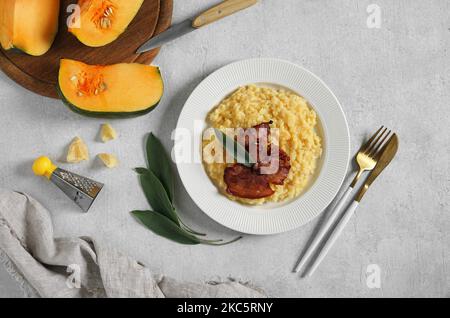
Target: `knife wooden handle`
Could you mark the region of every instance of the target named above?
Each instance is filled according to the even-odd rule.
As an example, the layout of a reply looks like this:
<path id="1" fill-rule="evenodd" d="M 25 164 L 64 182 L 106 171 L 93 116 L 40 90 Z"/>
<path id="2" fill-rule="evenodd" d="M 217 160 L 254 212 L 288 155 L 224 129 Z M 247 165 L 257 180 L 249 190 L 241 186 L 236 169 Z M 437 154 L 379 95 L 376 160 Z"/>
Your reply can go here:
<path id="1" fill-rule="evenodd" d="M 219 20 L 223 18 L 245 9 L 254 5 L 259 1 L 257 0 L 227 0 L 222 3 L 204 12 L 200 15 L 194 19 L 192 26 L 195 28 L 199 28 Z"/>

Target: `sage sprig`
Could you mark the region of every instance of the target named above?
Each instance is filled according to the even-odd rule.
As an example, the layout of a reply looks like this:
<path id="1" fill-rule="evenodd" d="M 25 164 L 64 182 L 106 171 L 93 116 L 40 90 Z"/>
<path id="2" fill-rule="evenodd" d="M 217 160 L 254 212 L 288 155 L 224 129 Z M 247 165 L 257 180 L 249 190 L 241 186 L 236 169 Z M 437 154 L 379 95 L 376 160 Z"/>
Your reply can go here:
<path id="1" fill-rule="evenodd" d="M 156 234 L 178 243 L 182 244 L 191 245 L 205 244 L 218 246 L 232 243 L 242 238 L 241 236 L 228 242 L 223 242 L 223 240 L 208 240 L 202 237 L 207 235 L 193 230 L 184 223 L 180 218 L 174 206 L 174 184 L 170 160 L 168 155 L 160 141 L 151 133 L 146 141 L 146 155 L 148 168 L 137 167 L 135 171 L 138 175 L 141 186 L 147 200 L 153 210 L 141 211 L 133 211 L 130 213 L 145 226 Z"/>
<path id="2" fill-rule="evenodd" d="M 256 161 L 255 161 L 251 155 L 246 149 L 246 148 L 239 143 L 236 139 L 230 137 L 217 128 L 214 128 L 215 135 L 219 141 L 225 149 L 227 153 L 233 157 L 237 162 L 241 164 L 251 168 Z"/>
<path id="3" fill-rule="evenodd" d="M 184 231 L 175 223 L 166 217 L 161 214 L 157 212 L 151 211 L 132 211 L 131 213 L 137 218 L 148 228 L 158 235 L 171 239 L 171 240 L 181 244 L 194 245 L 200 243 L 196 237 Z"/>
<path id="4" fill-rule="evenodd" d="M 151 170 L 147 170 L 144 174 L 139 174 L 140 183 L 148 202 L 152 208 L 160 213 L 178 225 L 180 224 L 179 220 L 171 201 L 164 187 L 160 181 Z"/>
<path id="5" fill-rule="evenodd" d="M 173 203 L 174 191 L 174 183 L 170 164 L 170 159 L 168 155 L 160 141 L 151 133 L 148 138 L 146 147 L 147 157 L 147 163 L 149 168 L 161 182 L 164 187 L 171 202 Z M 155 156 L 150 156 L 150 154 L 158 154 L 160 160 L 155 160 Z"/>

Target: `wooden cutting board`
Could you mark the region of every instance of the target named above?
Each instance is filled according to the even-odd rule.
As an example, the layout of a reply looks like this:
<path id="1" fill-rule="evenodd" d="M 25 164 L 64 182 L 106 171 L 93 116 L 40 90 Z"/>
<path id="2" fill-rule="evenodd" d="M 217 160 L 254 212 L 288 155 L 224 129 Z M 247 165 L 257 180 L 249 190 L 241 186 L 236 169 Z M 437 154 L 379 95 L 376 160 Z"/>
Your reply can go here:
<path id="1" fill-rule="evenodd" d="M 54 98 L 58 98 L 56 88 L 60 58 L 67 58 L 82 61 L 88 64 L 113 64 L 123 62 L 134 62 L 148 64 L 158 55 L 159 49 L 141 54 L 135 54 L 136 49 L 152 37 L 166 30 L 171 24 L 173 5 L 173 0 L 145 0 L 139 12 L 124 33 L 114 42 L 106 46 L 98 48 L 92 48 L 84 45 L 68 32 L 66 22 L 71 13 L 66 12 L 68 5 L 78 2 L 74 0 L 61 0 L 61 8 L 58 34 L 52 47 L 45 55 L 38 57 L 29 56 L 16 50 L 5 51 L 0 48 L 0 69 L 18 84 L 40 95 Z"/>

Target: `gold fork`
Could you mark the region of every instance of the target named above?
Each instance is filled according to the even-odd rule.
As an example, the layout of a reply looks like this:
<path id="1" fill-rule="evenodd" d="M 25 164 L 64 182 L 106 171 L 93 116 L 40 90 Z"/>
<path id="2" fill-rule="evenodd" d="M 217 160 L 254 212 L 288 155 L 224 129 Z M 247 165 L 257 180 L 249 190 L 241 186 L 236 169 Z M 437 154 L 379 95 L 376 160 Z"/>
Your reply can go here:
<path id="1" fill-rule="evenodd" d="M 349 187 L 353 189 L 357 183 L 364 172 L 373 170 L 377 163 L 377 159 L 379 155 L 379 151 L 387 138 L 390 135 L 391 131 L 386 134 L 387 129 L 383 125 L 361 148 L 357 154 L 356 161 L 359 167 L 359 171 Z"/>
<path id="2" fill-rule="evenodd" d="M 358 172 L 349 187 L 340 199 L 336 201 L 336 205 L 331 210 L 330 216 L 329 216 L 304 254 L 299 260 L 293 272 L 299 272 L 303 266 L 307 263 L 321 241 L 332 226 L 343 208 L 345 203 L 350 196 L 354 188 L 364 172 L 373 170 L 375 167 L 383 146 L 387 138 L 391 133 L 390 129 L 387 133 L 387 129 L 383 126 L 361 147 L 356 156 L 356 161 L 359 167 Z"/>

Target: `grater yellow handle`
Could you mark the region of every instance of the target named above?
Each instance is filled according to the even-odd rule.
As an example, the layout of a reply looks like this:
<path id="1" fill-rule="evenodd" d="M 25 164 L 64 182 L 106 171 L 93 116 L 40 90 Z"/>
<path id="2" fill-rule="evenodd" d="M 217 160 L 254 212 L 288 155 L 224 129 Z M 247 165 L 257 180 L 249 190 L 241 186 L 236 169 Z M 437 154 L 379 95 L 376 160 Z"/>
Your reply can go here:
<path id="1" fill-rule="evenodd" d="M 48 157 L 42 156 L 40 157 L 34 161 L 32 168 L 33 172 L 38 176 L 46 176 L 49 180 L 52 174 L 57 168 L 57 166 L 53 164 L 51 160 Z"/>

